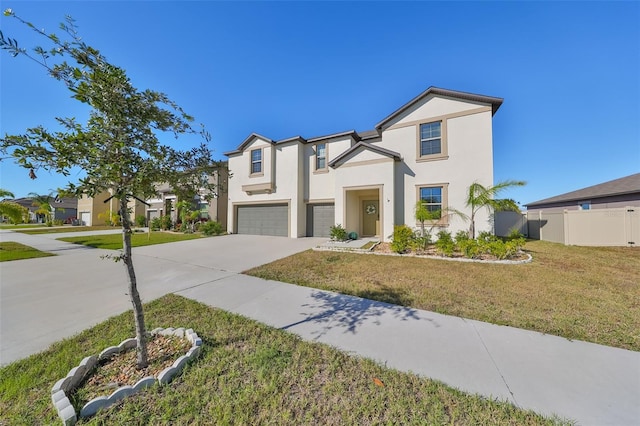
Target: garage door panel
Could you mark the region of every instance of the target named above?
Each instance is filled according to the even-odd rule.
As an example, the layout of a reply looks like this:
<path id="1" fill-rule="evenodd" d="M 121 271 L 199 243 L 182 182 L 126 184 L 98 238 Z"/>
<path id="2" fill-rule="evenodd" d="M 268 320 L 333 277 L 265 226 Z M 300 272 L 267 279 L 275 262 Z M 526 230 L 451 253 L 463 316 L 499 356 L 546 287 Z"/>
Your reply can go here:
<path id="1" fill-rule="evenodd" d="M 310 206 L 311 236 L 316 237 L 330 237 L 330 228 L 334 225 L 335 215 L 335 204 L 317 204 Z"/>
<path id="2" fill-rule="evenodd" d="M 238 206 L 237 211 L 237 233 L 242 234 L 282 236 L 288 236 L 288 206 L 284 204 L 282 205 L 260 205 Z"/>

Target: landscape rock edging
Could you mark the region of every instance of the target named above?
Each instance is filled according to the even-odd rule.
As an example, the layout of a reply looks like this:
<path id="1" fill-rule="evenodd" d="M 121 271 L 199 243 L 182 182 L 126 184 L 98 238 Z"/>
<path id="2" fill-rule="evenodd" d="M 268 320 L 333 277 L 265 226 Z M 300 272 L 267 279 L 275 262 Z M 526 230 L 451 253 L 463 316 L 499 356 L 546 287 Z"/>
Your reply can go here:
<path id="1" fill-rule="evenodd" d="M 185 355 L 180 356 L 171 366 L 165 369 L 156 377 L 151 376 L 140 379 L 134 386 L 128 385 L 120 387 L 108 396 L 99 396 L 86 403 L 80 411 L 79 417 L 83 418 L 94 415 L 99 409 L 106 408 L 118 401 L 141 390 L 151 386 L 157 382 L 161 385 L 170 383 L 172 379 L 180 373 L 186 364 L 200 355 L 202 342 L 198 335 L 192 329 L 176 328 L 156 328 L 149 333 L 153 335 L 172 335 L 188 340 L 192 345 Z M 55 383 L 51 390 L 52 402 L 64 426 L 73 426 L 77 422 L 78 416 L 68 397 L 93 371 L 100 361 L 122 352 L 136 347 L 137 343 L 136 338 L 130 338 L 123 341 L 117 346 L 112 346 L 105 349 L 97 356 L 89 356 L 84 358 L 77 367 L 72 368 L 66 376 Z"/>

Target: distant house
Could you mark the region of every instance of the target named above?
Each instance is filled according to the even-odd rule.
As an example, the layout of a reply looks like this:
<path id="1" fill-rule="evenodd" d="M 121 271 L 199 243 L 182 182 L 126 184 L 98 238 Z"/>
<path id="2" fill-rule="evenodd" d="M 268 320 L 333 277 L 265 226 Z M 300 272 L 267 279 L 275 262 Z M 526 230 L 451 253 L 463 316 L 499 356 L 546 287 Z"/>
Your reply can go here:
<path id="1" fill-rule="evenodd" d="M 527 230 L 530 238 L 562 243 L 569 245 L 598 246 L 635 246 L 640 244 L 640 173 L 632 175 L 527 204 Z"/>
<path id="2" fill-rule="evenodd" d="M 78 218 L 81 225 L 90 226 L 105 225 L 109 219 L 109 212 L 118 212 L 119 208 L 119 202 L 117 198 L 113 197 L 109 191 L 105 191 L 93 197 L 89 197 L 84 194 L 78 201 Z M 130 218 L 134 221 L 137 216 L 145 214 L 145 205 L 137 200 L 134 199 L 129 202 L 128 206 L 131 212 Z"/>
<path id="3" fill-rule="evenodd" d="M 53 210 L 51 216 L 53 220 L 59 220 L 66 221 L 70 219 L 75 219 L 77 216 L 77 209 L 78 201 L 76 198 L 68 197 L 56 197 L 51 199 L 50 204 Z M 44 222 L 44 215 L 35 213 L 38 207 L 33 204 L 33 199 L 29 197 L 19 198 L 12 201 L 28 209 L 31 222 Z"/>
<path id="4" fill-rule="evenodd" d="M 201 218 L 219 222 L 225 230 L 227 223 L 227 203 L 228 171 L 226 162 L 222 162 L 221 167 L 214 172 L 208 179 L 209 183 L 215 185 L 215 193 L 207 197 L 203 189 L 195 197 L 193 201 L 194 205 L 200 212 Z M 163 184 L 158 187 L 158 194 L 156 198 L 146 200 L 149 204 L 146 209 L 146 216 L 148 221 L 169 214 L 174 224 L 177 220 L 176 202 L 180 201 L 170 186 L 166 184 Z"/>
<path id="5" fill-rule="evenodd" d="M 467 188 L 475 181 L 485 185 L 493 185 L 493 117 L 503 102 L 501 98 L 430 87 L 378 123 L 372 130 L 357 132 L 353 130 L 305 139 L 301 135 L 277 141 L 252 132 L 235 150 L 226 153 L 233 178 L 229 180 L 228 231 L 235 233 L 287 236 L 293 238 L 309 236 L 328 237 L 332 225 L 341 224 L 347 231 L 388 241 L 396 225 L 405 224 L 413 228 L 419 226 L 413 214 L 417 202 L 421 202 L 431 211 L 445 212 L 447 207 L 460 208 L 464 206 Z M 444 217 L 439 223 L 453 233 L 468 229 L 468 224 L 456 217 Z M 476 221 L 479 230 L 491 230 L 489 213 L 482 211 Z"/>
<path id="6" fill-rule="evenodd" d="M 640 207 L 640 173 L 631 175 L 599 184 L 563 194 L 526 204 L 527 212 L 535 212 L 541 210 L 549 213 L 556 212 L 561 212 L 565 210 L 584 210 L 627 207 Z"/>
<path id="7" fill-rule="evenodd" d="M 227 186 L 228 172 L 226 166 L 226 162 L 222 162 L 221 168 L 209 176 L 209 183 L 215 184 L 217 189 L 209 201 L 202 190 L 193 201 L 195 206 L 200 210 L 200 217 L 219 222 L 226 229 L 227 205 Z M 160 184 L 157 189 L 158 193 L 156 197 L 145 200 L 146 205 L 138 200 L 131 199 L 128 205 L 132 222 L 139 216 L 145 216 L 148 221 L 166 215 L 170 215 L 174 224 L 177 219 L 176 204 L 179 200 L 168 184 Z M 82 224 L 89 226 L 96 225 L 103 225 L 108 219 L 108 211 L 117 212 L 119 208 L 118 198 L 112 197 L 109 190 L 92 197 L 82 196 L 78 202 L 78 218 Z"/>

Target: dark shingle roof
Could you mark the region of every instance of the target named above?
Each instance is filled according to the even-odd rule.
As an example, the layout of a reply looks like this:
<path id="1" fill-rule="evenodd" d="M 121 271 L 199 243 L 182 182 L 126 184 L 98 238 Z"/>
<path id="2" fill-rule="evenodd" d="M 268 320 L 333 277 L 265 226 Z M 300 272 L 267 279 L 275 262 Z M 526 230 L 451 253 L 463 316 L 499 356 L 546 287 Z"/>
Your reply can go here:
<path id="1" fill-rule="evenodd" d="M 371 144 L 363 142 L 358 142 L 349 149 L 345 151 L 329 163 L 330 167 L 334 168 L 339 165 L 350 155 L 356 151 L 361 149 L 365 149 L 391 158 L 395 161 L 401 161 L 401 156 L 399 153 Z"/>
<path id="2" fill-rule="evenodd" d="M 599 184 L 574 191 L 549 198 L 526 204 L 527 208 L 545 204 L 584 200 L 588 200 L 617 195 L 621 195 L 640 192 L 640 173 L 639 173 Z"/>

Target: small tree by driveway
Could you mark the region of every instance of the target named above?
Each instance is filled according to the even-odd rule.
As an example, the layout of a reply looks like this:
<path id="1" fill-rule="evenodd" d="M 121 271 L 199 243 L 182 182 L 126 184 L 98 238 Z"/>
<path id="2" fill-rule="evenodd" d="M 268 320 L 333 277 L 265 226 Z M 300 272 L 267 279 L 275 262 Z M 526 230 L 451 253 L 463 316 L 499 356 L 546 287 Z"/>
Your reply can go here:
<path id="1" fill-rule="evenodd" d="M 28 50 L 19 46 L 17 40 L 0 33 L 0 47 L 13 56 L 25 57 L 41 66 L 50 76 L 66 85 L 73 97 L 90 108 L 89 120 L 82 125 L 72 118 L 57 118 L 62 131 L 50 131 L 42 126 L 30 128 L 22 135 L 7 135 L 0 139 L 0 150 L 28 170 L 31 178 L 41 169 L 69 176 L 71 168 L 79 168 L 87 174 L 76 183 L 70 182 L 63 192 L 77 196 L 85 194 L 91 197 L 108 189 L 118 201 L 123 240 L 123 252 L 113 260 L 124 262 L 128 278 L 128 293 L 133 306 L 137 344 L 137 366 L 143 369 L 148 363 L 145 322 L 141 299 L 138 290 L 131 249 L 131 223 L 127 204 L 134 198 L 144 199 L 156 196 L 156 185 L 163 182 L 182 187 L 196 185 L 211 192 L 215 189 L 204 177 L 212 173 L 217 167 L 207 143 L 209 139 L 207 133 L 191 126 L 192 118 L 162 92 L 135 89 L 124 70 L 112 64 L 96 49 L 84 43 L 79 35 L 74 20 L 69 17 L 59 26 L 65 36 L 46 33 L 8 9 L 3 14 L 19 21 L 40 35 L 49 48 L 38 47 Z M 157 134 L 163 132 L 170 132 L 176 136 L 187 134 L 203 136 L 205 141 L 191 150 L 181 151 L 160 142 Z"/>

